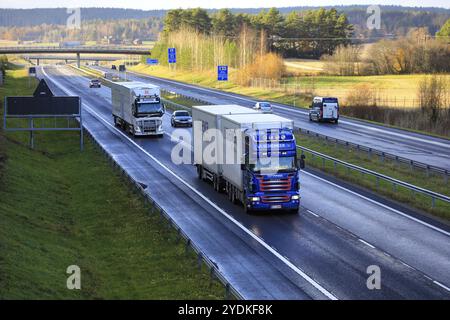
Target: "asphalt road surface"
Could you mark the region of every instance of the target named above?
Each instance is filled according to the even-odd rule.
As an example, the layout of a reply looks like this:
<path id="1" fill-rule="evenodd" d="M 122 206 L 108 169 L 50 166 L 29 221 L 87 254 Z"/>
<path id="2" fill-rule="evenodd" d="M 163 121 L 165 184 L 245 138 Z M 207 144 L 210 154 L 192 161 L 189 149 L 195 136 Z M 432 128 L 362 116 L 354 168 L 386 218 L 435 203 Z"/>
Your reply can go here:
<path id="1" fill-rule="evenodd" d="M 450 233 L 448 227 L 415 218 L 412 212 L 402 208 L 396 208 L 372 195 L 352 190 L 338 182 L 320 177 L 310 171 L 303 171 L 301 175 L 302 208 L 297 215 L 276 212 L 264 214 L 246 215 L 242 207 L 230 203 L 225 195 L 216 193 L 210 185 L 197 179 L 195 168 L 191 165 L 175 165 L 171 159 L 172 149 L 178 142 L 170 123 L 170 114 L 164 115 L 164 126 L 166 133 L 163 138 L 133 138 L 113 126 L 109 88 L 89 89 L 87 78 L 69 68 L 59 67 L 44 67 L 39 75 L 47 79 L 54 92 L 59 95 L 79 95 L 83 102 L 84 124 L 97 140 L 133 178 L 147 186 L 146 190 L 164 207 L 211 259 L 215 261 L 221 271 L 233 285 L 245 298 L 262 299 L 450 299 Z M 367 268 L 375 265 L 381 269 L 381 289 L 370 290 L 367 286 L 368 275 Z"/>

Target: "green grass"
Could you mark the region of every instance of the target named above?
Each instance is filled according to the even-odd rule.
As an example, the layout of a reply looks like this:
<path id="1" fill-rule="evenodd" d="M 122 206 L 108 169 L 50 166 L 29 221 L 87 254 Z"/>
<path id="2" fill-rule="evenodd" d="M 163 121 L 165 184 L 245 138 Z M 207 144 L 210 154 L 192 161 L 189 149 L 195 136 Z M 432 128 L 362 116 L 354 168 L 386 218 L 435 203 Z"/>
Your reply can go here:
<path id="1" fill-rule="evenodd" d="M 224 289 L 216 280 L 210 285 L 209 274 L 205 267 L 199 272 L 194 254 L 185 252 L 184 245 L 176 241 L 176 233 L 156 214 L 150 214 L 151 207 L 133 190 L 127 181 L 108 161 L 94 143 L 86 138 L 85 151 L 80 153 L 78 135 L 74 133 L 37 133 L 35 139 L 36 150 L 28 149 L 28 133 L 0 133 L 0 160 L 1 166 L 0 202 L 0 299 L 214 299 L 223 297 Z M 0 99 L 5 95 L 21 95 L 30 94 L 23 70 L 8 71 L 7 85 L 0 88 Z M 81 290 L 67 290 L 66 285 L 66 267 L 76 264 L 81 268 Z"/>
<path id="2" fill-rule="evenodd" d="M 450 196 L 449 182 L 446 183 L 442 175 L 430 172 L 427 176 L 426 171 L 415 168 L 412 171 L 408 165 L 397 163 L 391 160 L 385 159 L 381 161 L 380 157 L 375 155 L 369 156 L 367 152 L 350 148 L 304 134 L 297 134 L 297 144 L 307 148 L 355 165 L 380 173 L 411 184 L 440 193 L 445 195 Z M 432 208 L 431 198 L 418 193 L 413 193 L 408 189 L 398 186 L 394 188 L 392 184 L 381 179 L 379 180 L 378 185 L 375 177 L 357 172 L 353 170 L 348 170 L 344 167 L 340 165 L 334 166 L 334 162 L 326 160 L 324 164 L 323 159 L 306 152 L 307 160 L 307 165 L 328 173 L 345 180 L 369 189 L 375 192 L 424 211 L 428 213 L 445 219 L 450 220 L 450 205 L 439 200 L 436 200 L 436 207 Z"/>

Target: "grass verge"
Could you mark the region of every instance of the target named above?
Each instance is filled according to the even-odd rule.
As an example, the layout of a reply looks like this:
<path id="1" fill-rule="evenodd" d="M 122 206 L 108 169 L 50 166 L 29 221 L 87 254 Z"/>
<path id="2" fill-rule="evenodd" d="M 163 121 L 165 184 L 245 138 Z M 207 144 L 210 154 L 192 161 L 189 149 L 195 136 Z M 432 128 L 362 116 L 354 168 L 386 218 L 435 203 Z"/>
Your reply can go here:
<path id="1" fill-rule="evenodd" d="M 374 155 L 370 156 L 366 152 L 347 147 L 318 138 L 312 137 L 306 134 L 296 134 L 297 144 L 304 147 L 355 165 L 377 172 L 408 183 L 449 196 L 450 195 L 449 182 L 444 179 L 442 175 L 430 172 L 427 176 L 426 171 L 415 168 L 412 171 L 409 166 L 389 160 L 385 159 L 381 162 L 380 157 Z M 438 217 L 450 220 L 450 204 L 437 200 L 435 202 L 435 208 L 432 207 L 432 201 L 430 197 L 417 193 L 415 193 L 408 189 L 388 182 L 381 179 L 377 181 L 375 177 L 367 174 L 363 174 L 353 170 L 349 170 L 339 164 L 335 166 L 333 161 L 325 160 L 305 151 L 307 159 L 307 165 L 315 168 L 344 180 L 363 187 L 382 195 L 405 204 L 419 209 L 425 212 Z"/>
<path id="2" fill-rule="evenodd" d="M 224 289 L 217 281 L 210 282 L 208 271 L 204 268 L 199 272 L 194 254 L 185 252 L 184 244 L 176 242 L 176 232 L 168 227 L 157 215 L 149 215 L 150 206 L 133 192 L 127 181 L 114 169 L 92 141 L 85 139 L 85 151 L 80 153 L 78 135 L 74 133 L 36 133 L 35 138 L 35 150 L 28 149 L 28 134 L 0 132 L 1 170 L 0 205 L 0 299 L 215 299 L 223 297 Z M 0 99 L 7 95 L 28 95 L 33 91 L 28 86 L 25 70 L 8 71 L 6 85 L 0 88 Z M 66 270 L 69 265 L 78 265 L 81 270 L 81 290 L 67 290 L 66 285 L 67 276 Z"/>

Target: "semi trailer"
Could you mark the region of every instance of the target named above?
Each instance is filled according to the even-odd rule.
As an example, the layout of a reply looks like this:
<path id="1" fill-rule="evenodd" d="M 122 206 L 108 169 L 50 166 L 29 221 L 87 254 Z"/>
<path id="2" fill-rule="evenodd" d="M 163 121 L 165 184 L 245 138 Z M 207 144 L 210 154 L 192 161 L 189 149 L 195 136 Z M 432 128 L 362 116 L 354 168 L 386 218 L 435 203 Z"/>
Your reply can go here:
<path id="1" fill-rule="evenodd" d="M 113 120 L 115 125 L 120 127 L 134 136 L 144 136 L 155 135 L 162 137 L 164 133 L 162 125 L 162 118 L 165 112 L 164 106 L 161 102 L 160 93 L 160 88 L 154 85 L 138 82 L 110 82 Z"/>
<path id="2" fill-rule="evenodd" d="M 243 204 L 245 212 L 273 210 L 285 210 L 298 213 L 300 202 L 300 195 L 299 170 L 304 167 L 304 156 L 297 158 L 297 152 L 295 137 L 293 133 L 293 121 L 273 114 L 265 114 L 240 106 L 219 106 L 194 106 L 192 113 L 194 125 L 193 145 L 194 155 L 194 161 L 199 179 L 210 181 L 216 191 L 226 193 L 230 201 Z"/>

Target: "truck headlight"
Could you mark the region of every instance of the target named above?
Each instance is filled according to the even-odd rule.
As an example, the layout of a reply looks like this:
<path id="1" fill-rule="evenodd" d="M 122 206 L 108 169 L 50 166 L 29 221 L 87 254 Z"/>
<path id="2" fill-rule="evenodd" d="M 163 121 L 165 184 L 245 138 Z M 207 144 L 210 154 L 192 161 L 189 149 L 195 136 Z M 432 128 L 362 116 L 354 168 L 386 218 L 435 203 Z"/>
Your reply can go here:
<path id="1" fill-rule="evenodd" d="M 141 131 L 140 127 L 138 126 L 136 126 L 135 129 L 136 132 L 140 133 Z"/>
<path id="2" fill-rule="evenodd" d="M 253 202 L 259 202 L 260 201 L 260 197 L 252 197 L 249 199 Z"/>
<path id="3" fill-rule="evenodd" d="M 299 200 L 300 198 L 300 196 L 298 195 L 292 195 L 291 198 L 291 200 Z"/>

